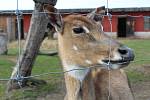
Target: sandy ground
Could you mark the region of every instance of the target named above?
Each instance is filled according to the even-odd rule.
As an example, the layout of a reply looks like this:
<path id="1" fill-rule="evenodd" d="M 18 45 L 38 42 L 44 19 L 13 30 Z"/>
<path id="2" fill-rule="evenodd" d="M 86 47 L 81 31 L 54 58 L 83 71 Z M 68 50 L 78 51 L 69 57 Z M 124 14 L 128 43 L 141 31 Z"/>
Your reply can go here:
<path id="1" fill-rule="evenodd" d="M 135 100 L 150 100 L 150 81 L 147 81 L 138 83 L 134 84 L 131 84 L 135 98 Z M 63 100 L 63 99 L 65 95 L 65 89 L 66 88 L 62 87 L 60 88 L 59 89 L 59 90 L 53 93 L 51 93 L 44 97 L 38 97 L 37 100 Z"/>
<path id="2" fill-rule="evenodd" d="M 142 82 L 139 84 L 132 84 L 132 87 L 135 98 L 135 100 L 150 100 L 150 81 L 146 81 L 148 82 Z"/>

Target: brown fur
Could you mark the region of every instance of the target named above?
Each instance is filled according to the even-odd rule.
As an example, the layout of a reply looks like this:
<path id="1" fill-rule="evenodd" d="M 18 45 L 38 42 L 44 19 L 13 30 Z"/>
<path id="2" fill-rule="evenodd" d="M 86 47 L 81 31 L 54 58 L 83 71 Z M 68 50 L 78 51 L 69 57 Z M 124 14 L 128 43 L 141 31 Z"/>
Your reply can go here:
<path id="1" fill-rule="evenodd" d="M 121 44 L 115 41 L 110 39 L 109 37 L 102 33 L 100 33 L 101 28 L 93 21 L 83 16 L 77 15 L 76 16 L 72 15 L 64 19 L 64 29 L 61 35 L 60 33 L 58 38 L 60 55 L 62 62 L 64 61 L 70 64 L 76 64 L 81 65 L 85 67 L 91 66 L 97 64 L 97 60 L 100 59 L 108 58 L 109 52 L 109 42 L 111 41 L 112 48 L 111 49 L 112 51 L 111 58 L 113 58 L 113 53 L 118 51 L 117 50 L 121 45 Z M 108 90 L 109 92 L 108 85 L 108 70 L 104 70 L 97 69 L 93 70 L 92 69 L 92 74 L 91 76 L 91 71 L 87 74 L 83 81 L 84 82 L 81 82 L 68 74 L 65 74 L 65 80 L 66 84 L 67 92 L 66 100 L 107 100 L 108 96 Z M 128 85 L 128 82 L 126 76 L 122 71 L 118 70 L 112 70 L 114 71 L 110 71 L 111 84 L 110 93 L 111 93 L 110 100 L 133 100 L 132 94 Z M 77 36 L 72 32 L 72 27 L 76 26 L 77 25 L 81 26 L 83 25 L 89 29 L 90 31 L 89 35 Z M 89 60 L 93 63 L 92 64 L 88 64 L 84 61 L 87 59 Z M 73 50 L 73 45 L 77 46 L 78 50 Z M 88 42 L 92 40 L 91 44 Z"/>
<path id="2" fill-rule="evenodd" d="M 93 81 L 91 73 L 88 73 L 88 74 L 85 78 L 82 84 L 79 80 L 77 80 L 69 75 L 67 74 L 65 74 L 65 79 L 67 91 L 66 99 L 64 100 L 95 100 L 95 95 Z"/>
<path id="3" fill-rule="evenodd" d="M 77 15 L 79 16 L 72 16 L 74 15 L 70 16 L 65 19 L 64 20 L 64 26 L 63 35 L 59 35 L 58 41 L 59 40 L 61 42 L 59 46 L 60 52 L 60 56 L 67 61 L 68 59 L 71 62 L 75 62 L 80 65 L 87 66 L 87 65 L 83 60 L 87 59 L 92 61 L 94 66 L 94 64 L 97 64 L 97 59 L 99 59 L 108 58 L 109 52 L 109 42 L 111 41 L 112 43 L 112 48 L 111 48 L 114 53 L 116 49 L 114 48 L 119 48 L 120 44 L 112 40 L 108 40 L 110 39 L 106 38 L 105 34 L 96 34 L 99 33 L 100 27 L 95 24 L 94 24 L 92 20 L 87 20 L 89 19 L 83 16 Z M 72 28 L 68 28 L 68 27 L 72 27 L 78 23 L 78 25 L 83 25 L 89 28 L 91 32 L 89 35 L 77 36 L 72 33 Z M 78 47 L 79 51 L 79 52 L 72 50 L 72 46 L 75 45 Z M 92 40 L 91 36 L 92 37 L 97 40 L 100 40 L 101 43 L 97 43 L 97 41 L 93 40 Z M 90 43 L 88 43 L 88 42 L 91 41 L 95 41 Z M 113 56 L 112 53 L 111 56 Z M 68 53 L 63 53 L 66 52 Z M 99 45 L 100 44 L 102 45 Z"/>
<path id="4" fill-rule="evenodd" d="M 112 39 L 103 33 L 103 32 L 100 21 L 102 20 L 101 16 L 95 14 L 93 13 L 101 12 L 100 9 L 97 9 L 94 11 L 86 17 L 87 16 L 76 15 L 72 15 L 68 16 L 62 21 L 61 17 L 57 14 L 53 15 L 49 14 L 51 23 L 60 34 L 58 34 L 58 38 L 59 54 L 62 61 L 63 67 L 65 71 L 69 71 L 68 73 L 65 73 L 65 80 L 67 93 L 65 99 L 66 100 L 107 100 L 109 91 L 110 91 L 110 100 L 133 100 L 132 94 L 128 85 L 128 81 L 126 76 L 124 72 L 119 69 L 120 68 L 126 66 L 130 63 L 128 62 L 134 58 L 133 53 L 130 49 L 125 48 L 123 45 Z M 109 59 L 116 62 L 112 62 L 112 66 L 109 66 L 113 69 L 118 69 L 110 71 L 110 77 L 111 81 L 110 86 L 110 90 L 108 89 L 109 79 L 109 71 L 105 69 L 108 67 L 104 62 L 109 60 L 107 59 L 111 58 Z M 114 63 L 121 60 L 123 61 L 126 60 L 123 58 L 130 59 L 127 63 L 123 64 L 120 64 Z M 48 6 L 44 8 L 51 12 L 53 8 L 52 6 Z M 93 69 L 80 70 L 74 70 L 72 69 L 81 68 L 89 68 L 91 67 Z M 119 48 L 122 48 L 126 50 L 124 50 L 119 52 Z M 100 64 L 96 67 L 99 67 L 94 69 L 92 67 L 98 65 L 96 64 Z M 110 50 L 110 42 L 111 44 L 111 53 Z M 104 13 L 104 9 L 103 12 L 101 13 Z"/>
<path id="5" fill-rule="evenodd" d="M 111 99 L 109 100 L 133 100 L 133 97 L 130 89 L 128 85 L 128 80 L 126 74 L 122 71 L 124 70 L 116 70 L 110 71 L 110 90 L 108 89 L 109 83 L 109 79 L 107 78 L 109 78 L 108 74 L 109 76 L 109 71 L 107 70 L 103 70 L 94 72 L 96 75 L 93 75 L 94 77 L 93 76 L 94 80 L 94 84 L 95 88 L 96 100 L 107 100 L 108 96 L 108 92 L 110 91 L 110 97 Z"/>

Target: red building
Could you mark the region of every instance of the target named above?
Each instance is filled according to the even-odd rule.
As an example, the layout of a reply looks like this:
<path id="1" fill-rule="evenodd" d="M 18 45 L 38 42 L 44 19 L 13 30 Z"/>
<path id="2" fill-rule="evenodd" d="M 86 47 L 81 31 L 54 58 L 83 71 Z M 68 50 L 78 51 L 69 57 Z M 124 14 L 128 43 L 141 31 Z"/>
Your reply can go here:
<path id="1" fill-rule="evenodd" d="M 106 34 L 112 35 L 115 37 L 125 37 L 132 36 L 143 37 L 147 38 L 150 37 L 150 7 L 146 7 L 144 8 L 117 8 L 109 9 L 109 12 L 112 16 L 112 33 L 109 21 L 107 16 L 104 16 L 103 22 L 102 22 L 104 30 Z M 7 33 L 11 34 L 11 36 L 16 37 L 17 27 L 16 15 L 13 13 L 16 11 L 0 11 L 0 30 L 2 30 Z M 25 10 L 21 12 L 23 12 L 21 24 L 22 26 L 22 37 L 25 37 L 28 32 L 30 24 L 31 14 L 32 16 L 32 10 Z M 70 14 L 74 13 L 85 14 L 89 13 L 94 10 L 92 9 L 59 9 L 59 11 L 62 15 L 63 17 Z M 15 35 L 12 35 L 13 34 Z"/>
<path id="2" fill-rule="evenodd" d="M 150 8 L 117 8 L 115 9 L 111 9 L 110 11 L 112 15 L 112 31 L 114 36 L 121 37 L 135 36 L 140 37 L 150 37 Z M 107 17 L 105 17 L 104 20 L 103 24 L 104 28 L 105 33 L 106 32 L 110 32 L 110 27 L 109 22 Z"/>

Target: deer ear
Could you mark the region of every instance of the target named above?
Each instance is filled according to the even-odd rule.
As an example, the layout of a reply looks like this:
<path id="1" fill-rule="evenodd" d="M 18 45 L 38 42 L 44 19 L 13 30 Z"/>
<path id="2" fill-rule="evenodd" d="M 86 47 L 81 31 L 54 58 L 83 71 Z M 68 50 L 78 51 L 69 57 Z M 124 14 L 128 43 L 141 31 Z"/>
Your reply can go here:
<path id="1" fill-rule="evenodd" d="M 47 12 L 48 13 L 48 17 L 51 25 L 54 27 L 56 32 L 61 33 L 63 28 L 63 22 L 62 17 L 58 12 L 56 8 L 53 7 L 55 6 L 48 5 L 44 5 L 44 9 L 46 13 Z"/>
<path id="2" fill-rule="evenodd" d="M 91 19 L 96 21 L 97 22 L 102 21 L 103 15 L 105 15 L 105 6 L 101 6 L 103 7 L 99 7 L 97 8 L 86 16 Z"/>

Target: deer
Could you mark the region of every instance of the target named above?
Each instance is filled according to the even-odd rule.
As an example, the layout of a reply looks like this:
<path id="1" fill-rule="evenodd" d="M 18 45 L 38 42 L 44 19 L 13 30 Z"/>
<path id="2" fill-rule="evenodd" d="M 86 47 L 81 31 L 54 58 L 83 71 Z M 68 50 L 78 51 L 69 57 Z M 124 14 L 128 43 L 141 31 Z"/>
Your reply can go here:
<path id="1" fill-rule="evenodd" d="M 63 100 L 108 100 L 108 94 L 109 96 L 110 100 L 134 100 L 132 92 L 129 85 L 127 76 L 122 68 L 128 66 L 130 62 L 134 60 L 134 53 L 132 49 L 111 38 L 111 37 L 105 34 L 102 27 L 101 22 L 103 15 L 101 14 L 97 15 L 97 13 L 101 13 L 103 9 L 97 9 L 92 12 L 86 16 L 75 14 L 69 15 L 62 19 L 61 14 L 55 14 L 51 13 L 56 9 L 50 6 L 46 6 L 44 9 L 49 12 L 48 14 L 51 24 L 54 28 L 58 35 L 58 43 L 59 55 L 62 63 L 63 69 L 66 73 L 64 73 L 65 82 L 66 88 L 66 95 Z M 110 85 L 110 90 L 108 87 L 109 81 L 109 77 L 111 78 Z M 111 44 L 111 53 L 110 50 L 110 42 Z"/>

